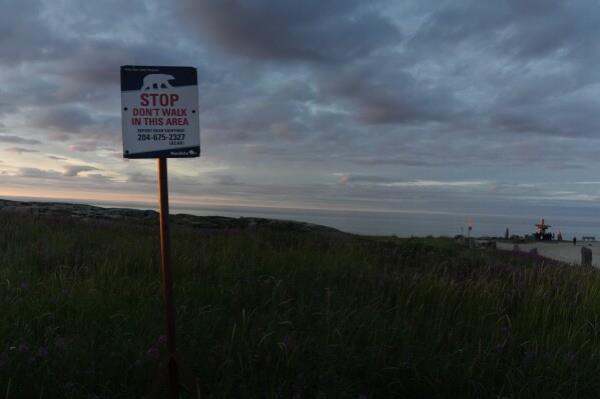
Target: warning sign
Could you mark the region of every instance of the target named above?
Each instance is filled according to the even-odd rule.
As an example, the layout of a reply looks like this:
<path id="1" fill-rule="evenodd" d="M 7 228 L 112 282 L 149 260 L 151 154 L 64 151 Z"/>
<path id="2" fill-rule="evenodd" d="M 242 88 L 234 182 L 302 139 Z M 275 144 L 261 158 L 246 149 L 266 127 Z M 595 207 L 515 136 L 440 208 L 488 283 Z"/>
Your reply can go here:
<path id="1" fill-rule="evenodd" d="M 198 157 L 200 152 L 198 105 L 197 70 L 192 67 L 132 66 L 121 66 L 122 132 L 123 136 L 123 157 L 128 158 L 175 158 Z"/>

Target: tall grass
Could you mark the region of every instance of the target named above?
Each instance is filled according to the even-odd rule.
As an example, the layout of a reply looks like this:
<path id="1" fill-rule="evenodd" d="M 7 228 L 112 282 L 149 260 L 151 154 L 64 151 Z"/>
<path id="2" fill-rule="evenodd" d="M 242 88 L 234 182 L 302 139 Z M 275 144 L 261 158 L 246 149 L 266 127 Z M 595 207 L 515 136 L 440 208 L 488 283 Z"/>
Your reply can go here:
<path id="1" fill-rule="evenodd" d="M 505 397 L 594 397 L 600 392 L 597 376 L 600 371 L 600 277 L 596 270 L 550 264 L 540 258 L 518 257 L 509 253 L 471 251 L 444 239 L 379 239 L 261 230 L 230 231 L 209 234 L 193 228 L 174 225 L 172 238 L 178 342 L 183 398 L 263 398 Z M 164 394 L 163 312 L 160 290 L 156 226 L 8 216 L 0 216 L 0 398 L 53 397 L 112 398 L 159 397 Z"/>

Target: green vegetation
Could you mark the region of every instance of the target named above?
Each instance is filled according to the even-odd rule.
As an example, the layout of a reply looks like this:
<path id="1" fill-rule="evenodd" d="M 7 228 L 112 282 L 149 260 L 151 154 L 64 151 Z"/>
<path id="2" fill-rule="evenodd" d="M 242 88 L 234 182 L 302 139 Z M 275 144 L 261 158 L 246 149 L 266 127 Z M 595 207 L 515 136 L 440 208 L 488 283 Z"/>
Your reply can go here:
<path id="1" fill-rule="evenodd" d="M 175 225 L 172 232 L 178 338 L 183 397 L 222 398 L 285 398 L 592 397 L 600 393 L 600 274 L 593 269 L 546 264 L 541 258 L 465 249 L 446 239 L 379 239 L 320 233 L 285 232 L 259 228 L 213 232 Z M 115 222 L 80 222 L 65 218 L 0 215 L 0 398 L 120 398 L 159 397 L 164 391 L 163 309 L 160 295 L 156 226 Z"/>

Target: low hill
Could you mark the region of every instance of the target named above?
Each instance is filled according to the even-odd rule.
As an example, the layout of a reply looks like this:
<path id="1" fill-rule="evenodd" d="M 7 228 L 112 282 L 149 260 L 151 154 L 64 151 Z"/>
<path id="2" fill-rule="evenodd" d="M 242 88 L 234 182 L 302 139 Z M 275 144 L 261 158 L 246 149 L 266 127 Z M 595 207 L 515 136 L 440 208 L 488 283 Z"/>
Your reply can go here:
<path id="1" fill-rule="evenodd" d="M 82 204 L 54 202 L 35 202 L 15 201 L 0 199 L 0 212 L 7 214 L 36 216 L 37 217 L 65 217 L 85 221 L 121 221 L 135 223 L 146 223 L 151 224 L 158 223 L 158 212 L 151 210 L 143 210 L 124 208 L 108 208 Z M 235 218 L 218 216 L 201 216 L 186 214 L 172 214 L 169 219 L 176 224 L 189 226 L 205 230 L 229 230 L 234 229 L 238 230 L 264 228 L 276 231 L 321 233 L 332 234 L 344 234 L 338 230 L 330 227 L 305 222 L 274 219 L 246 217 Z"/>

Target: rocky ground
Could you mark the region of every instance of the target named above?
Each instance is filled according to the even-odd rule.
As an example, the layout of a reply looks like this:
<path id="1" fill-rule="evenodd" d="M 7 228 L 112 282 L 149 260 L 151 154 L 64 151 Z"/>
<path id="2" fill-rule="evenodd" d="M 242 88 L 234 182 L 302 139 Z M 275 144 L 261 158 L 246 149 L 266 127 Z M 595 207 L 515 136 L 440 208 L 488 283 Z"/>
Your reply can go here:
<path id="1" fill-rule="evenodd" d="M 106 208 L 82 204 L 51 202 L 35 202 L 15 201 L 0 199 L 0 215 L 7 214 L 40 217 L 65 217 L 83 221 L 117 221 L 153 224 L 158 223 L 158 212 L 151 210 L 143 210 L 120 208 Z M 258 228 L 267 228 L 271 230 L 302 232 L 313 232 L 341 235 L 347 234 L 333 228 L 309 223 L 294 221 L 244 217 L 236 218 L 217 216 L 200 216 L 185 214 L 175 214 L 170 217 L 172 223 L 190 226 L 204 230 L 240 230 Z"/>

